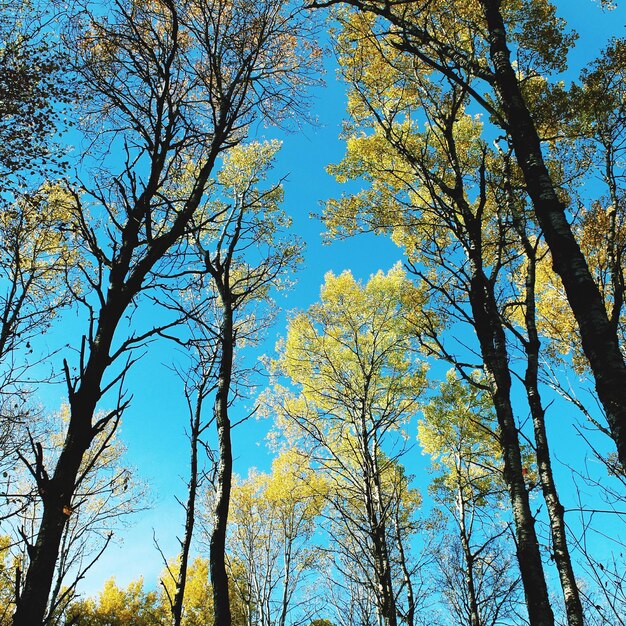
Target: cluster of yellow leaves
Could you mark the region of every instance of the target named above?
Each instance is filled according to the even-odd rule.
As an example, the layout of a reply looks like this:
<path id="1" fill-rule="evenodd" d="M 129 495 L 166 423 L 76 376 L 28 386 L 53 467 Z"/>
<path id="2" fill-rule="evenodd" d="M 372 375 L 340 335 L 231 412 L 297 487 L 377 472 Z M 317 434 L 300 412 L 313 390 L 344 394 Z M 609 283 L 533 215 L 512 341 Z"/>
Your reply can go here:
<path id="1" fill-rule="evenodd" d="M 487 394 L 461 380 L 451 369 L 440 386 L 439 392 L 423 410 L 423 417 L 418 424 L 418 438 L 424 453 L 432 457 L 434 469 L 440 474 L 433 482 L 431 489 L 445 500 L 454 502 L 458 489 L 462 491 L 465 500 L 480 503 L 486 495 L 498 489 L 505 489 L 501 470 L 502 456 L 492 402 Z"/>
<path id="2" fill-rule="evenodd" d="M 142 578 L 129 584 L 125 589 L 118 587 L 113 578 L 105 582 L 104 588 L 97 599 L 80 600 L 73 603 L 68 610 L 68 622 L 80 626 L 127 626 L 131 624 L 135 626 L 154 626 L 160 624 L 165 624 L 167 615 L 165 607 L 161 604 L 158 592 L 145 592 Z"/>
<path id="3" fill-rule="evenodd" d="M 37 293 L 32 293 L 33 297 L 43 297 L 64 289 L 59 289 L 59 283 L 78 261 L 75 237 L 76 225 L 75 200 L 68 190 L 59 185 L 45 184 L 34 193 L 22 195 L 14 204 L 4 205 L 0 208 L 0 245 L 2 249 L 3 265 L 7 262 L 9 270 L 17 272 L 29 282 Z"/>
<path id="4" fill-rule="evenodd" d="M 242 143 L 232 148 L 224 155 L 223 162 L 218 174 L 218 182 L 226 188 L 232 188 L 232 195 L 235 197 L 244 193 L 266 178 L 267 172 L 271 169 L 274 160 L 282 145 L 277 139 L 272 141 Z"/>
<path id="5" fill-rule="evenodd" d="M 417 409 L 418 399 L 425 387 L 425 367 L 417 362 L 409 331 L 409 311 L 419 307 L 421 294 L 412 284 L 398 264 L 386 274 L 378 272 L 364 285 L 355 279 L 348 270 L 338 276 L 328 273 L 321 291 L 321 302 L 291 320 L 287 337 L 278 364 L 282 373 L 290 378 L 301 390 L 301 396 L 295 403 L 311 405 L 321 412 L 334 412 L 348 419 L 354 419 L 360 403 L 373 413 L 391 411 L 405 420 Z"/>
<path id="6" fill-rule="evenodd" d="M 106 581 L 103 589 L 97 597 L 73 601 L 64 614 L 65 623 L 72 623 L 78 626 L 164 626 L 171 623 L 170 606 L 168 596 L 173 598 L 174 590 L 173 576 L 177 575 L 178 567 L 173 562 L 161 576 L 163 588 L 159 591 L 145 591 L 142 577 L 123 588 L 119 587 L 113 578 Z M 210 624 L 213 619 L 213 603 L 211 586 L 209 580 L 209 559 L 199 556 L 189 565 L 183 607 L 182 626 L 197 626 L 201 624 Z M 232 605 L 233 615 L 233 626 L 245 626 L 244 609 L 233 599 Z M 243 572 L 237 569 L 236 576 L 242 576 Z"/>
<path id="7" fill-rule="evenodd" d="M 211 624 L 213 617 L 213 604 L 212 591 L 209 579 L 209 566 L 208 559 L 201 557 L 196 557 L 190 564 L 188 568 L 183 603 L 182 626 L 195 626 L 199 624 Z M 161 602 L 165 607 L 169 606 L 168 597 L 173 599 L 175 592 L 175 585 L 173 576 L 178 576 L 179 567 L 177 563 L 171 563 L 167 571 L 162 573 L 161 580 L 164 587 Z"/>
<path id="8" fill-rule="evenodd" d="M 235 527 L 257 525 L 264 528 L 267 533 L 277 532 L 277 536 L 265 538 L 276 543 L 284 539 L 284 534 L 297 520 L 301 532 L 311 532 L 315 519 L 321 512 L 324 497 L 327 487 L 323 477 L 310 469 L 307 458 L 295 449 L 284 451 L 272 461 L 272 472 L 268 474 L 251 471 L 247 479 L 236 483 L 233 489 L 231 507 L 231 522 Z M 276 529 L 277 525 L 281 527 L 281 532 Z"/>
<path id="9" fill-rule="evenodd" d="M 566 23 L 564 19 L 558 17 L 556 7 L 550 0 L 506 0 L 502 5 L 502 13 L 507 26 L 510 41 L 518 46 L 518 58 L 526 71 L 532 70 L 532 74 L 545 72 L 562 71 L 567 67 L 567 54 L 574 44 L 577 37 L 576 33 L 566 31 Z"/>

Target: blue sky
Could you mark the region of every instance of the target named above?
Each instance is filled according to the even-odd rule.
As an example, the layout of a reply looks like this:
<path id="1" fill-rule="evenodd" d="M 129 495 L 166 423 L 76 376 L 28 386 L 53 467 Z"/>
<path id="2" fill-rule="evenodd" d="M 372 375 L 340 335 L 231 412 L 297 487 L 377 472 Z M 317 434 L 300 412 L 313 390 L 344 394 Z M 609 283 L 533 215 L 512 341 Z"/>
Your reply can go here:
<path id="1" fill-rule="evenodd" d="M 148 584 L 153 585 L 163 565 L 152 541 L 153 529 L 166 555 L 174 557 L 177 550 L 176 535 L 182 530 L 182 509 L 175 503 L 175 496 L 183 497 L 187 470 L 187 443 L 184 432 L 186 421 L 180 385 L 166 367 L 177 358 L 174 347 L 159 344 L 134 369 L 127 384 L 134 392 L 134 399 L 121 428 L 121 436 L 128 449 L 127 460 L 148 483 L 154 504 L 152 508 L 135 516 L 128 528 L 118 535 L 123 543 L 112 545 L 90 573 L 82 588 L 87 593 L 99 590 L 104 580 L 113 574 L 122 585 L 143 574 Z M 349 269 L 358 277 L 364 279 L 379 269 L 387 270 L 402 257 L 400 251 L 384 237 L 362 236 L 328 245 L 322 245 L 323 225 L 309 215 L 319 211 L 323 200 L 341 193 L 342 189 L 325 171 L 326 166 L 341 159 L 344 148 L 339 136 L 345 113 L 345 87 L 336 79 L 333 61 L 330 56 L 327 61 L 326 86 L 314 89 L 311 107 L 319 122 L 292 133 L 282 133 L 269 129 L 264 133 L 268 138 L 279 136 L 284 143 L 275 170 L 276 177 L 286 176 L 284 207 L 294 219 L 294 231 L 307 242 L 305 261 L 297 277 L 297 285 L 277 302 L 284 311 L 304 308 L 317 300 L 325 272 Z M 597 53 L 611 35 L 622 35 L 626 19 L 626 7 L 605 14 L 593 0 L 558 1 L 559 12 L 581 36 L 571 57 L 574 73 Z M 233 437 L 236 472 L 244 475 L 251 466 L 267 469 L 270 458 L 263 439 L 270 424 L 251 419 L 236 430 Z M 277 338 L 285 333 L 285 317 L 283 313 L 260 350 L 264 352 L 271 350 Z M 421 474 L 426 465 L 426 461 L 416 450 L 409 472 Z"/>

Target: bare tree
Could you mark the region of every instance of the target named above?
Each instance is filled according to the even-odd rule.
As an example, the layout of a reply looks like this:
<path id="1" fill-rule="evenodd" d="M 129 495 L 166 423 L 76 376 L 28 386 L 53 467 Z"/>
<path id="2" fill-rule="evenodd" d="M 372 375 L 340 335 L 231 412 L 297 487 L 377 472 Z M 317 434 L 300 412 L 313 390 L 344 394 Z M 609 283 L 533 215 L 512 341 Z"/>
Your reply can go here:
<path id="1" fill-rule="evenodd" d="M 185 514 L 185 522 L 182 538 L 179 538 L 180 553 L 174 569 L 166 563 L 167 572 L 174 582 L 175 586 L 173 596 L 169 593 L 167 585 L 162 582 L 170 607 L 173 626 L 180 626 L 183 615 L 185 592 L 191 547 L 196 519 L 196 511 L 198 492 L 205 477 L 201 456 L 202 451 L 207 445 L 202 437 L 213 421 L 206 421 L 203 416 L 204 403 L 216 386 L 214 370 L 217 354 L 214 348 L 214 338 L 210 332 L 200 340 L 197 332 L 187 345 L 190 354 L 188 367 L 183 370 L 175 368 L 183 384 L 183 391 L 189 415 L 189 429 L 187 434 L 189 441 L 189 479 L 187 485 L 187 497 L 184 503 L 179 500 Z"/>
<path id="2" fill-rule="evenodd" d="M 144 5 L 120 0 L 93 15 L 86 11 L 75 17 L 72 30 L 75 70 L 84 80 L 91 99 L 84 101 L 89 110 L 85 118 L 94 134 L 94 148 L 115 149 L 118 157 L 109 160 L 112 167 L 121 164 L 121 171 L 107 170 L 106 154 L 91 177 L 75 194 L 75 210 L 82 240 L 93 261 L 81 267 L 89 289 L 81 298 L 88 314 L 88 329 L 79 344 L 79 359 L 75 372 L 65 363 L 70 412 L 63 448 L 53 469 L 47 470 L 45 458 L 38 454 L 32 464 L 44 509 L 14 617 L 15 626 L 33 626 L 43 621 L 61 541 L 71 511 L 82 504 L 77 496 L 85 475 L 80 469 L 86 452 L 98 434 L 117 421 L 130 402 L 122 390 L 125 374 L 136 358 L 131 351 L 163 328 L 135 329 L 122 338 L 116 334 L 120 320 L 138 304 L 140 293 L 158 290 L 175 268 L 175 257 L 170 254 L 189 231 L 193 217 L 204 198 L 219 154 L 242 140 L 250 123 L 262 113 L 278 116 L 297 103 L 296 94 L 305 80 L 308 63 L 302 60 L 298 37 L 305 27 L 282 4 L 237 2 L 185 3 L 184 7 L 171 0 Z M 99 400 L 118 389 L 115 407 L 104 416 L 94 417 Z"/>

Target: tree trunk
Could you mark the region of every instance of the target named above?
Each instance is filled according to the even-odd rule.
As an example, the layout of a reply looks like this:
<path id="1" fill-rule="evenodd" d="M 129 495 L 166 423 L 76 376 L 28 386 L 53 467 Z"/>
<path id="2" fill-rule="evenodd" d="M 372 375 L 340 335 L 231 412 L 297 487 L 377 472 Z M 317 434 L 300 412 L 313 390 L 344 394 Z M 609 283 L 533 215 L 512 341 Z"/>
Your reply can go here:
<path id="1" fill-rule="evenodd" d="M 109 352 L 114 330 L 125 307 L 125 301 L 118 293 L 111 296 L 112 305 L 107 303 L 101 311 L 99 329 L 92 345 L 92 351 L 81 377 L 81 384 L 77 391 L 70 390 L 70 419 L 64 445 L 51 479 L 46 476 L 42 458 L 37 461 L 37 485 L 43 504 L 43 512 L 36 542 L 30 554 L 30 560 L 21 595 L 16 601 L 16 610 L 13 617 L 13 626 L 38 626 L 43 623 L 61 542 L 67 520 L 72 512 L 72 500 L 84 455 L 90 446 L 96 433 L 92 426 L 92 420 L 96 405 L 101 395 L 100 385 L 104 372 L 110 361 Z"/>
<path id="2" fill-rule="evenodd" d="M 365 492 L 365 504 L 374 552 L 375 576 L 378 587 L 377 591 L 377 606 L 385 626 L 397 626 L 397 612 L 390 565 L 387 541 L 387 529 L 382 509 L 382 492 L 380 484 L 380 475 L 376 455 L 376 450 L 371 451 L 369 447 L 370 436 L 367 426 L 367 419 L 364 408 L 361 415 L 360 436 L 363 455 Z M 366 405 L 365 398 L 362 406 Z"/>
<path id="3" fill-rule="evenodd" d="M 195 508 L 198 485 L 198 444 L 201 428 L 201 420 L 204 388 L 204 384 L 200 384 L 197 391 L 198 394 L 192 419 L 190 438 L 190 477 L 188 489 L 188 497 L 185 509 L 185 525 L 184 534 L 181 544 L 180 564 L 174 597 L 172 603 L 172 626 L 180 626 L 181 623 L 188 567 L 189 555 L 195 522 Z"/>
<path id="4" fill-rule="evenodd" d="M 284 575 L 281 604 L 280 614 L 277 626 L 286 626 L 286 622 L 289 606 L 289 595 L 291 580 L 291 571 L 292 543 L 293 541 L 291 532 L 290 532 L 285 529 L 284 537 L 285 545 L 283 553 L 284 563 Z"/>
<path id="5" fill-rule="evenodd" d="M 414 626 L 416 605 L 415 604 L 415 597 L 410 573 L 408 567 L 406 555 L 403 542 L 401 525 L 398 512 L 396 508 L 394 515 L 394 527 L 399 560 L 403 576 L 403 582 L 406 588 L 407 600 L 407 610 L 403 618 L 403 622 L 408 626 Z"/>
<path id="6" fill-rule="evenodd" d="M 526 301 L 525 320 L 528 336 L 524 346 L 527 357 L 527 365 L 524 381 L 533 424 L 536 448 L 536 456 L 540 482 L 549 517 L 554 554 L 554 558 L 557 568 L 564 597 L 568 626 L 584 626 L 583 609 L 568 547 L 563 507 L 560 502 L 552 470 L 549 445 L 545 425 L 545 414 L 539 391 L 538 379 L 540 342 L 536 326 L 535 291 L 536 253 L 525 233 L 520 232 L 528 261 L 526 281 Z"/>
<path id="7" fill-rule="evenodd" d="M 475 586 L 474 565 L 475 560 L 470 545 L 470 540 L 466 525 L 466 511 L 462 480 L 457 464 L 457 499 L 458 503 L 457 507 L 459 518 L 459 527 L 462 550 L 464 556 L 466 569 L 465 574 L 467 589 L 470 618 L 470 626 L 481 626 L 481 623 Z"/>
<path id="8" fill-rule="evenodd" d="M 35 545 L 29 551 L 30 561 L 24 581 L 24 586 L 20 595 L 16 602 L 16 610 L 13 617 L 13 626 L 37 626 L 43 624 L 54 574 L 56 562 L 65 526 L 71 510 L 71 502 L 74 490 L 74 483 L 84 455 L 92 439 L 82 426 L 70 425 L 67 439 L 52 478 L 46 481 L 45 490 L 40 489 L 43 505 L 43 514 Z"/>
<path id="9" fill-rule="evenodd" d="M 480 259 L 474 259 L 470 291 L 470 301 L 473 313 L 474 324 L 487 374 L 492 379 L 491 394 L 500 430 L 499 435 L 503 453 L 504 476 L 509 492 L 513 513 L 518 560 L 531 626 L 554 626 L 554 618 L 550 603 L 533 516 L 530 508 L 529 497 L 524 480 L 519 439 L 510 398 L 511 381 L 505 337 L 491 285 L 483 272 Z"/>
<path id="10" fill-rule="evenodd" d="M 584 626 L 583 609 L 574 573 L 568 546 L 564 516 L 564 509 L 560 502 L 553 475 L 551 465 L 549 448 L 545 426 L 545 416 L 536 381 L 536 364 L 530 362 L 536 359 L 535 346 L 527 346 L 527 351 L 529 362 L 524 382 L 526 387 L 533 423 L 536 447 L 536 455 L 541 487 L 546 504 L 549 518 L 554 552 L 554 558 L 558 571 L 565 602 L 568 626 Z"/>
<path id="11" fill-rule="evenodd" d="M 210 574 L 213 592 L 214 610 L 214 626 L 230 626 L 232 621 L 230 608 L 228 579 L 225 561 L 225 550 L 227 523 L 229 511 L 232 475 L 231 425 L 229 418 L 229 397 L 231 384 L 234 349 L 233 340 L 233 313 L 230 298 L 222 296 L 223 314 L 220 339 L 221 347 L 219 377 L 214 409 L 215 420 L 217 425 L 219 452 L 219 458 L 216 495 L 213 517 L 213 527 L 210 540 Z"/>
<path id="12" fill-rule="evenodd" d="M 517 161 L 523 173 L 536 216 L 552 256 L 554 269 L 561 277 L 569 303 L 579 326 L 583 349 L 589 361 L 595 380 L 598 397 L 604 408 L 612 436 L 616 444 L 620 462 L 626 468 L 626 368 L 616 333 L 609 320 L 602 297 L 566 218 L 564 206 L 558 197 L 549 172 L 545 164 L 537 131 L 520 89 L 510 58 L 505 27 L 500 10 L 500 0 L 480 0 L 484 13 L 489 34 L 490 52 L 493 65 L 495 88 L 506 119 Z"/>

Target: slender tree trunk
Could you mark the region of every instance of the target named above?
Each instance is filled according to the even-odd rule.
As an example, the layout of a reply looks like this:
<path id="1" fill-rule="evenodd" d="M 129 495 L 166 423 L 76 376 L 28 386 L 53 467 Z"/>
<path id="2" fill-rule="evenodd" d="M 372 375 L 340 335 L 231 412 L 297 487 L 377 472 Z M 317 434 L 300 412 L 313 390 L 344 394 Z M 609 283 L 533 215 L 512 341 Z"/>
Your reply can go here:
<path id="1" fill-rule="evenodd" d="M 551 465 L 549 446 L 545 426 L 545 415 L 538 389 L 537 380 L 537 358 L 539 342 L 530 340 L 526 347 L 528 362 L 524 383 L 526 387 L 533 423 L 536 447 L 536 455 L 540 481 L 549 517 L 554 554 L 554 558 L 558 571 L 565 602 L 568 626 L 584 626 L 583 609 L 568 547 L 563 507 L 558 496 Z"/>
<path id="2" fill-rule="evenodd" d="M 530 508 L 529 497 L 524 480 L 520 446 L 510 396 L 511 382 L 505 337 L 491 285 L 482 270 L 480 259 L 473 259 L 473 275 L 470 288 L 470 298 L 475 328 L 487 374 L 492 378 L 492 397 L 500 430 L 499 436 L 503 452 L 504 475 L 511 501 L 514 521 L 518 560 L 531 626 L 554 626 L 554 618 L 550 603 L 533 516 Z"/>
<path id="3" fill-rule="evenodd" d="M 285 541 L 285 546 L 283 555 L 284 561 L 284 576 L 280 615 L 278 622 L 278 626 L 286 626 L 286 622 L 289 605 L 289 589 L 291 582 L 291 569 L 292 547 L 292 542 L 291 533 L 287 531 L 284 533 Z"/>
<path id="4" fill-rule="evenodd" d="M 183 538 L 181 544 L 180 562 L 174 597 L 172 601 L 172 626 L 180 626 L 182 617 L 187 576 L 189 555 L 195 522 L 195 509 L 198 485 L 198 445 L 201 429 L 201 420 L 205 378 L 198 387 L 195 407 L 192 419 L 190 437 L 190 477 L 188 487 L 188 496 L 185 508 L 185 525 Z"/>
<path id="5" fill-rule="evenodd" d="M 554 558 L 558 571 L 565 602 L 568 626 L 584 626 L 584 618 L 582 605 L 569 551 L 564 516 L 564 509 L 559 498 L 552 470 L 549 445 L 545 425 L 545 414 L 539 391 L 538 378 L 540 344 L 535 322 L 535 256 L 528 259 L 526 310 L 525 314 L 528 337 L 525 347 L 527 358 L 527 367 L 524 381 L 533 423 L 536 448 L 536 455 L 540 481 L 549 516 L 554 553 Z"/>
<path id="6" fill-rule="evenodd" d="M 401 531 L 401 526 L 397 508 L 395 514 L 394 526 L 396 538 L 396 542 L 400 564 L 403 576 L 403 580 L 407 596 L 407 610 L 403 620 L 406 626 L 414 626 L 415 618 L 415 596 L 411 577 L 408 566 Z"/>
<path id="7" fill-rule="evenodd" d="M 609 321 L 604 302 L 566 217 L 564 207 L 558 197 L 550 174 L 544 162 L 540 141 L 532 118 L 522 95 L 510 58 L 505 27 L 500 10 L 501 0 L 480 0 L 484 13 L 489 34 L 490 52 L 494 70 L 494 82 L 496 91 L 506 119 L 516 158 L 523 173 L 536 216 L 552 256 L 554 269 L 561 277 L 569 303 L 579 326 L 583 349 L 589 361 L 595 380 L 598 397 L 604 408 L 612 436 L 616 444 L 620 462 L 626 468 L 626 368 L 615 329 Z"/>
<path id="8" fill-rule="evenodd" d="M 395 598 L 393 591 L 393 585 L 391 575 L 391 571 L 386 541 L 384 526 L 379 519 L 375 524 L 372 534 L 372 538 L 376 555 L 375 561 L 377 564 L 377 576 L 379 588 L 379 606 L 385 626 L 397 626 L 397 616 Z"/>
<path id="9" fill-rule="evenodd" d="M 461 476 L 457 472 L 457 499 L 458 503 L 457 507 L 459 518 L 459 528 L 462 548 L 466 566 L 465 576 L 469 601 L 470 621 L 470 626 L 481 626 L 475 583 L 474 568 L 474 557 L 470 545 L 470 541 L 466 525 L 466 513 L 465 502 L 461 480 Z"/>
<path id="10" fill-rule="evenodd" d="M 367 427 L 367 420 L 364 409 L 361 416 L 360 435 L 363 455 L 365 491 L 365 503 L 370 529 L 370 536 L 373 544 L 376 581 L 378 585 L 377 594 L 377 604 L 380 614 L 385 626 L 397 626 L 397 612 L 388 551 L 386 526 L 382 510 L 382 498 L 380 484 L 380 477 L 376 455 L 376 451 L 372 452 L 369 447 L 370 436 Z M 367 404 L 364 399 L 363 405 Z"/>
<path id="11" fill-rule="evenodd" d="M 219 455 L 216 495 L 213 517 L 213 527 L 210 540 L 209 562 L 214 604 L 214 626 L 230 626 L 232 621 L 230 608 L 228 579 L 225 560 L 225 549 L 227 525 L 229 511 L 232 476 L 231 424 L 229 418 L 229 399 L 231 384 L 234 349 L 233 340 L 233 311 L 229 297 L 221 294 L 223 308 L 220 340 L 221 346 L 219 377 L 214 409 L 218 435 Z"/>

